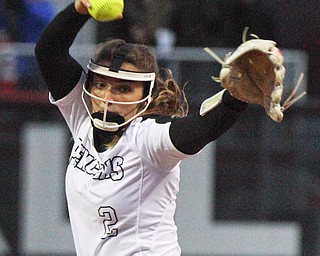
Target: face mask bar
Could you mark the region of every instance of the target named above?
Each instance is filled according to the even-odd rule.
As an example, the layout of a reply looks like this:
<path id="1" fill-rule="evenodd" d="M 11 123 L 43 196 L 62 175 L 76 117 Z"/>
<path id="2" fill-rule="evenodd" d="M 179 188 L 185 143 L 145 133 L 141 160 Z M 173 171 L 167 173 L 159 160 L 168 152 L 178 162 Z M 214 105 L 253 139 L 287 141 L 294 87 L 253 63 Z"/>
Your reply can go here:
<path id="1" fill-rule="evenodd" d="M 149 92 L 147 96 L 141 100 L 129 102 L 125 102 L 109 100 L 104 99 L 92 94 L 86 89 L 86 80 L 83 85 L 82 100 L 84 104 L 86 110 L 95 127 L 102 130 L 109 131 L 117 131 L 121 127 L 125 126 L 141 114 L 146 111 L 151 101 L 151 97 L 155 79 L 155 73 L 147 73 L 133 72 L 120 70 L 117 72 L 112 71 L 107 67 L 101 66 L 90 61 L 87 67 L 89 71 L 102 75 L 114 78 L 133 81 L 149 81 L 150 83 Z M 145 107 L 135 115 L 126 121 L 120 124 L 115 122 L 108 122 L 107 117 L 108 105 L 109 103 L 126 105 L 144 103 L 142 102 L 146 102 Z M 90 110 L 85 99 L 85 94 L 92 98 L 94 98 L 104 102 L 105 106 L 103 111 L 103 119 L 93 118 Z"/>

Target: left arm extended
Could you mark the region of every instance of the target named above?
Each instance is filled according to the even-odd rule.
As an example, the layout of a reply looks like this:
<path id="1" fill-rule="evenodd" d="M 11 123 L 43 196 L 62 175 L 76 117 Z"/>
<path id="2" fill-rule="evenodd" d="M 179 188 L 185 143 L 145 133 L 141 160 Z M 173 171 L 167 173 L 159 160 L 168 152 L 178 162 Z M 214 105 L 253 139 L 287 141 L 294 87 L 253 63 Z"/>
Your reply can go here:
<path id="1" fill-rule="evenodd" d="M 186 154 L 194 154 L 200 151 L 204 146 L 220 137 L 223 133 L 227 132 L 238 119 L 247 107 L 248 104 L 233 98 L 228 91 L 225 91 L 222 98 L 222 102 L 216 107 L 208 112 L 203 117 L 198 113 L 181 118 L 175 119 L 172 123 L 169 131 L 171 140 L 177 149 Z"/>

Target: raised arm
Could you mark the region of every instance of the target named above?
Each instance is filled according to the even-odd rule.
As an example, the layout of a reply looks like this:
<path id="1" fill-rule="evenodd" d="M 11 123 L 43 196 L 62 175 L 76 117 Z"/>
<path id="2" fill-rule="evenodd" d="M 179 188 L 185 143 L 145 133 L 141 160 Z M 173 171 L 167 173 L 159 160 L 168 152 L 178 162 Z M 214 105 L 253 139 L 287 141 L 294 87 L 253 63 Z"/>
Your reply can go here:
<path id="1" fill-rule="evenodd" d="M 35 47 L 35 52 L 39 67 L 43 76 L 52 95 L 55 100 L 61 99 L 69 93 L 79 81 L 83 68 L 69 53 L 69 49 L 74 41 L 79 31 L 89 18 L 90 16 L 85 14 L 81 14 L 75 9 L 75 5 L 73 2 L 57 15 L 44 31 Z"/>

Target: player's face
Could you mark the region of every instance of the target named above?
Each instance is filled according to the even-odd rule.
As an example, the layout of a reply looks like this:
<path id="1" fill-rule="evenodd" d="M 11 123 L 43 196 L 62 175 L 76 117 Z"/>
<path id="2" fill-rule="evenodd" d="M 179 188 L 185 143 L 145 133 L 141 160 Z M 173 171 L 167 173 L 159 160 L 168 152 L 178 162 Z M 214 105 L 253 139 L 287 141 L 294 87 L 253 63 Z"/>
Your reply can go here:
<path id="1" fill-rule="evenodd" d="M 143 90 L 144 84 L 141 82 L 125 80 L 94 74 L 93 81 L 91 89 L 91 93 L 96 96 L 103 99 L 111 101 L 125 102 L 129 102 L 141 100 L 143 97 Z M 123 104 L 111 103 L 109 102 L 107 106 L 107 111 L 121 115 L 126 121 L 136 114 L 141 104 Z M 92 112 L 104 112 L 106 103 L 103 101 L 95 98 L 91 98 L 92 106 Z M 130 71 L 139 71 L 136 67 L 129 63 L 125 63 L 122 65 L 122 69 Z"/>

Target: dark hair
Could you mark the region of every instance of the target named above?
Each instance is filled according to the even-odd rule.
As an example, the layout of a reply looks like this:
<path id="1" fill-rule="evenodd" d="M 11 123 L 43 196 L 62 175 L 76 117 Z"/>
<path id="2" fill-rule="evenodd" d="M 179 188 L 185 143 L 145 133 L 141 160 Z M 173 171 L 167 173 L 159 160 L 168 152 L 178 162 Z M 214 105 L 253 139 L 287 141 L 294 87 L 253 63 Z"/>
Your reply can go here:
<path id="1" fill-rule="evenodd" d="M 157 63 L 156 56 L 155 52 L 153 51 L 147 46 L 139 44 L 132 44 L 132 49 L 126 56 L 126 62 L 130 63 L 137 67 L 141 72 L 153 72 L 157 74 L 159 73 L 159 68 Z M 113 39 L 99 44 L 94 55 L 93 60 L 96 63 L 102 65 L 109 65 L 113 62 L 116 51 L 122 46 L 127 43 L 123 40 L 119 39 Z"/>

